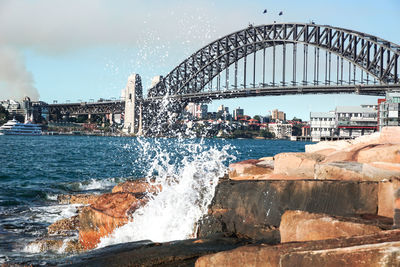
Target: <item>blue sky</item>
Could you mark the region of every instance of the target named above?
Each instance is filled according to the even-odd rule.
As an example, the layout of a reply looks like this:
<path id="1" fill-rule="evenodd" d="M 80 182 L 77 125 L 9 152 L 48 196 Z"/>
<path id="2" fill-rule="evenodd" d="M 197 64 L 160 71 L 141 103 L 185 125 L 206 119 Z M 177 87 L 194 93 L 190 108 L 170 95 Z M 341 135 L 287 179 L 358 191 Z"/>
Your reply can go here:
<path id="1" fill-rule="evenodd" d="M 400 0 L 362 1 L 357 0 L 313 1 L 291 1 L 287 0 L 275 1 L 213 0 L 197 1 L 189 0 L 155 1 L 124 0 L 120 1 L 92 0 L 79 1 L 75 0 L 22 0 L 18 1 L 0 0 L 0 100 L 14 95 L 17 98 L 26 92 L 35 96 L 35 89 L 42 100 L 49 102 L 55 100 L 59 102 L 119 97 L 130 73 L 138 73 L 142 76 L 144 87 L 148 87 L 153 76 L 166 74 L 189 55 L 216 38 L 246 27 L 249 22 L 256 24 L 266 24 L 274 22 L 308 22 L 312 20 L 319 24 L 326 24 L 356 30 L 378 36 L 400 45 Z M 288 118 L 297 117 L 308 119 L 310 111 L 330 111 L 337 105 L 358 105 L 364 103 L 376 103 L 376 97 L 345 95 L 292 96 L 248 98 L 216 101 L 209 105 L 209 110 L 215 110 L 220 104 L 224 104 L 232 109 L 240 105 L 248 115 L 267 115 L 269 110 L 277 108 L 286 112 Z M 268 9 L 267 15 L 262 14 L 263 9 Z M 283 11 L 283 16 L 278 16 L 279 11 Z"/>

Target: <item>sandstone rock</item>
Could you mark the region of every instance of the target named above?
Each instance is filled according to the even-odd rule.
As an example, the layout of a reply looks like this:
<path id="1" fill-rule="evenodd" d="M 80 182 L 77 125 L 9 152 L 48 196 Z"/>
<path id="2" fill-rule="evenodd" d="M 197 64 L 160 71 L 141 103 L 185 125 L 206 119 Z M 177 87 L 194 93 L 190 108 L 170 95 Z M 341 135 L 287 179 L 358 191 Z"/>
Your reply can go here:
<path id="1" fill-rule="evenodd" d="M 79 240 L 67 239 L 42 239 L 30 243 L 25 249 L 28 251 L 31 251 L 35 253 L 41 252 L 45 252 L 50 251 L 56 253 L 79 253 L 85 250 L 83 248 L 81 245 L 78 241 Z"/>
<path id="2" fill-rule="evenodd" d="M 74 195 L 59 195 L 57 198 L 57 199 L 60 204 L 82 204 L 89 205 L 94 203 L 100 196 L 101 195 L 87 194 L 76 194 Z"/>
<path id="3" fill-rule="evenodd" d="M 334 250 L 350 251 L 366 245 L 380 244 L 378 246 L 400 241 L 400 230 L 390 231 L 380 232 L 372 235 L 352 237 L 349 238 L 345 237 L 335 239 L 301 242 L 285 243 L 271 246 L 263 244 L 259 245 L 249 245 L 240 247 L 229 251 L 225 251 L 200 257 L 196 262 L 196 267 L 215 266 L 272 266 L 276 267 L 309 266 L 345 266 L 341 263 L 331 264 L 327 262 L 321 264 L 317 264 L 319 258 L 312 258 L 316 261 L 307 261 L 307 264 L 303 264 L 302 258 L 293 257 L 292 261 L 288 262 L 293 256 L 299 253 L 305 252 L 302 256 L 307 260 L 308 256 L 329 250 L 336 251 Z M 344 265 L 347 266 L 366 266 L 362 264 L 356 265 Z M 387 255 L 392 255 L 390 248 Z M 389 264 L 388 266 L 399 266 Z M 389 245 L 388 248 L 394 247 Z"/>
<path id="4" fill-rule="evenodd" d="M 400 127 L 383 127 L 381 131 L 380 130 L 380 135 L 379 142 L 384 144 L 387 143 L 396 144 L 400 144 Z"/>
<path id="5" fill-rule="evenodd" d="M 395 191 L 400 188 L 400 180 L 398 179 L 392 179 L 394 180 L 379 183 L 378 194 L 378 215 L 393 218 L 394 213 L 394 200 L 395 202 L 394 195 Z"/>
<path id="6" fill-rule="evenodd" d="M 274 169 L 274 174 L 282 174 L 293 177 L 314 178 L 314 168 L 316 164 L 322 161 L 325 157 L 322 155 L 310 153 L 280 153 L 273 158 L 275 158 Z"/>
<path id="7" fill-rule="evenodd" d="M 77 231 L 78 229 L 79 222 L 78 220 L 78 216 L 73 216 L 73 217 L 62 219 L 52 224 L 48 227 L 48 234 L 51 235 L 70 235 L 72 231 Z"/>
<path id="8" fill-rule="evenodd" d="M 373 234 L 382 230 L 379 226 L 373 224 L 367 220 L 351 218 L 332 216 L 326 214 L 305 212 L 303 211 L 296 210 L 294 211 L 287 211 L 282 215 L 281 222 L 279 229 L 282 243 L 286 242 L 319 240 L 330 239 L 340 237 L 348 237 L 352 236 Z"/>
<path id="9" fill-rule="evenodd" d="M 315 251 L 294 252 L 294 253 L 287 254 L 281 257 L 280 262 L 281 266 L 360 266 L 367 267 L 390 266 L 400 266 L 400 241 L 395 242 L 390 242 L 378 244 L 372 244 L 343 248 L 327 249 Z"/>
<path id="10" fill-rule="evenodd" d="M 391 170 L 380 168 L 374 167 L 380 164 L 365 164 L 356 162 L 338 161 L 336 162 L 332 162 L 320 164 L 316 164 L 315 169 L 314 178 L 321 180 L 336 180 L 373 181 L 381 181 L 391 179 L 395 179 L 396 177 L 400 177 L 400 172 Z"/>
<path id="11" fill-rule="evenodd" d="M 79 240 L 85 249 L 92 249 L 97 245 L 101 238 L 113 232 L 114 229 L 127 223 L 131 214 L 138 208 L 144 205 L 148 199 L 144 197 L 138 199 L 134 194 L 117 192 L 119 193 L 112 193 L 101 195 L 97 201 L 89 207 L 85 207 L 79 214 Z"/>
<path id="12" fill-rule="evenodd" d="M 234 163 L 229 165 L 229 178 L 232 180 L 252 180 L 263 179 L 263 177 L 269 174 L 273 171 L 273 162 L 267 160 L 261 161 L 263 160 L 257 160 L 253 159 L 251 160 L 247 160 L 240 162 Z"/>
<path id="13" fill-rule="evenodd" d="M 337 141 L 322 141 L 315 144 L 305 145 L 305 152 L 308 153 L 314 153 L 319 151 L 328 149 L 339 150 L 345 149 L 351 145 L 351 142 L 348 140 L 341 140 Z"/>
<path id="14" fill-rule="evenodd" d="M 124 182 L 117 185 L 112 189 L 112 193 L 120 192 L 141 193 L 157 193 L 161 191 L 162 189 L 161 185 L 152 184 L 153 181 L 154 183 L 154 179 L 150 180 L 150 183 L 144 178 L 140 179 L 134 180 L 129 180 Z"/>
<path id="15" fill-rule="evenodd" d="M 379 161 L 382 162 L 396 163 L 400 163 L 400 145 L 387 144 L 385 145 L 378 145 L 374 147 L 370 148 L 365 148 L 359 151 L 357 157 L 357 161 L 361 163 L 366 163 Z"/>
<path id="16" fill-rule="evenodd" d="M 280 224 L 282 214 L 287 210 L 300 210 L 338 215 L 367 214 L 377 214 L 377 205 L 378 183 L 374 182 L 298 180 L 286 181 L 238 181 L 226 180 L 217 185 L 214 198 L 209 208 L 209 213 L 199 222 L 198 237 L 204 238 L 213 234 L 224 232 L 255 239 L 260 239 L 270 243 L 279 242 L 279 235 L 278 228 Z M 215 210 L 224 211 L 214 213 Z"/>

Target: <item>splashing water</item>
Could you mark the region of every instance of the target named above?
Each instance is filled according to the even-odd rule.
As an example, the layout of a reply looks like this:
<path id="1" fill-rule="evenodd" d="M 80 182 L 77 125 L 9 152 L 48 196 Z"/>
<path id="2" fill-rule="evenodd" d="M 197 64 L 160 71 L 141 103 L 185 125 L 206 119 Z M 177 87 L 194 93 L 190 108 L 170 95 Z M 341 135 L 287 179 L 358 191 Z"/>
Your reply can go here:
<path id="1" fill-rule="evenodd" d="M 152 197 L 148 203 L 134 213 L 129 223 L 117 229 L 109 236 L 102 238 L 98 248 L 118 243 L 136 241 L 149 239 L 153 241 L 162 242 L 191 238 L 195 233 L 196 222 L 207 212 L 208 205 L 211 203 L 219 177 L 223 176 L 226 171 L 224 161 L 235 158 L 227 153 L 233 147 L 226 145 L 219 149 L 211 146 L 207 147 L 200 139 L 183 142 L 176 139 L 155 139 L 153 144 L 145 139 L 140 138 L 141 148 L 151 164 L 147 176 L 156 178 L 155 183 L 161 184 L 163 190 L 157 195 Z M 171 143 L 175 141 L 175 146 L 170 146 L 160 143 Z M 171 148 L 176 149 L 171 154 Z"/>

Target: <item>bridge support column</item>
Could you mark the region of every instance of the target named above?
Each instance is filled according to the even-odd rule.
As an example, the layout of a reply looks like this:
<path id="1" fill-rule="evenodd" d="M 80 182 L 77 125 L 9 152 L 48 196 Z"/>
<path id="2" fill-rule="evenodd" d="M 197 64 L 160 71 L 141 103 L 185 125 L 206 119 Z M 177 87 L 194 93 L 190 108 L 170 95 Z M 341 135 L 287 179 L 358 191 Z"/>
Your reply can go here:
<path id="1" fill-rule="evenodd" d="M 125 110 L 124 125 L 123 132 L 130 134 L 138 134 L 141 122 L 140 121 L 140 103 L 143 97 L 142 92 L 142 85 L 140 76 L 137 74 L 131 74 L 128 79 L 127 85 L 125 89 Z"/>

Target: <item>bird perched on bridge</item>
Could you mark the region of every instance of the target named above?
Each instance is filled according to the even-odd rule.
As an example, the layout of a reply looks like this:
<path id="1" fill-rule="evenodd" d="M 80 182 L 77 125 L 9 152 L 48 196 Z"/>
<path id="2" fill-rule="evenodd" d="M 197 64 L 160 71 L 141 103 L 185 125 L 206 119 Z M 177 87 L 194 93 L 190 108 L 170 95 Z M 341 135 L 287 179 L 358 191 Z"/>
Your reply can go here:
<path id="1" fill-rule="evenodd" d="M 283 12 L 281 10 L 279 13 L 279 16 L 283 15 Z"/>
<path id="2" fill-rule="evenodd" d="M 266 14 L 267 13 L 267 9 L 264 9 L 263 14 Z"/>

